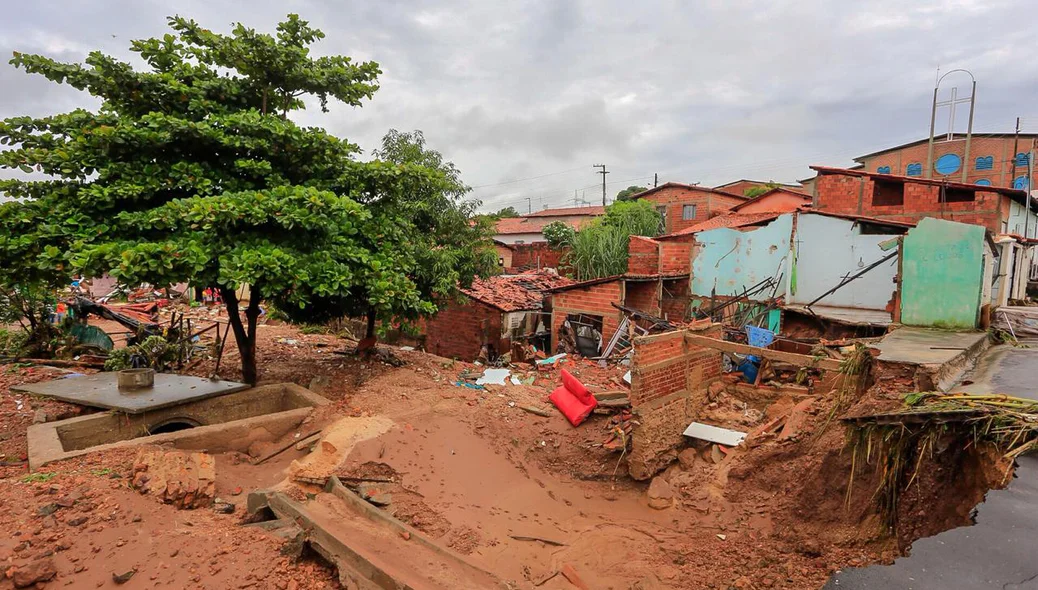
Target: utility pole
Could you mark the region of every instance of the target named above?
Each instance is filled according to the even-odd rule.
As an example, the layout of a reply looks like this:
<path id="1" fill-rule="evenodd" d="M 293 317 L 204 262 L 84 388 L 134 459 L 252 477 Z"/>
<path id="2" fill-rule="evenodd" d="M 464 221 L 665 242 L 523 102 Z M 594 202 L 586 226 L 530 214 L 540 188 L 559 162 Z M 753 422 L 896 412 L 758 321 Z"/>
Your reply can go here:
<path id="1" fill-rule="evenodd" d="M 528 202 L 528 215 L 532 213 L 532 202 L 530 197 L 526 197 L 526 199 Z"/>
<path id="2" fill-rule="evenodd" d="M 605 206 L 607 205 L 606 189 L 606 174 L 610 173 L 606 169 L 606 164 L 596 164 L 592 166 L 596 168 L 600 168 L 602 169 L 596 173 L 602 174 L 602 205 Z"/>
<path id="3" fill-rule="evenodd" d="M 577 207 L 581 199 L 579 198 L 577 189 L 574 190 L 573 207 Z"/>
<path id="4" fill-rule="evenodd" d="M 658 173 L 654 173 L 654 188 L 658 186 Z"/>
<path id="5" fill-rule="evenodd" d="M 1014 147 L 1011 159 L 1012 163 L 1011 171 L 1011 175 L 1008 186 L 1012 189 L 1013 183 L 1016 177 L 1016 155 L 1018 152 L 1020 125 L 1020 118 L 1017 116 L 1014 138 Z"/>

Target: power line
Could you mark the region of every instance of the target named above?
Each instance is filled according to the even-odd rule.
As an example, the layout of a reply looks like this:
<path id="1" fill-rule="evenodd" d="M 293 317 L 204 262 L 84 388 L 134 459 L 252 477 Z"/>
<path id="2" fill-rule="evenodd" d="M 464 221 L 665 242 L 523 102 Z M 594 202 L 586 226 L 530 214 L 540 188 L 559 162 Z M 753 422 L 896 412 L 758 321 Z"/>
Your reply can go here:
<path id="1" fill-rule="evenodd" d="M 533 180 L 564 174 L 581 170 L 585 168 L 575 168 L 572 169 L 535 176 L 516 179 L 495 183 L 476 185 L 469 188 L 473 189 L 498 186 Z"/>
<path id="2" fill-rule="evenodd" d="M 606 187 L 607 186 L 606 179 L 606 175 L 609 173 L 606 168 L 606 164 L 596 164 L 592 166 L 595 168 L 601 168 L 601 170 L 597 173 L 602 175 L 602 204 L 604 208 L 607 204 Z"/>

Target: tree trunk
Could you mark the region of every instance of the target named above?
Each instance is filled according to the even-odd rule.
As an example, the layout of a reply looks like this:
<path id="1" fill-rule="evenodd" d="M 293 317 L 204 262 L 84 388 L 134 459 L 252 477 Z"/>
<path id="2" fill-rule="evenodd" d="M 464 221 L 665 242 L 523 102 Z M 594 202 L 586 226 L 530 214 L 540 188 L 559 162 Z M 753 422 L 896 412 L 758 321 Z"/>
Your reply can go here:
<path id="1" fill-rule="evenodd" d="M 369 309 L 367 316 L 367 325 L 366 338 L 374 338 L 376 334 L 375 335 L 376 321 L 376 313 L 374 309 Z"/>
<path id="2" fill-rule="evenodd" d="M 243 325 L 239 311 L 239 302 L 235 290 L 224 287 L 220 287 L 221 296 L 227 309 L 229 324 L 234 334 L 241 360 L 242 380 L 246 383 L 254 386 L 257 381 L 256 348 L 256 321 L 259 309 L 258 292 L 254 287 L 250 287 L 250 300 L 246 312 L 247 327 Z"/>

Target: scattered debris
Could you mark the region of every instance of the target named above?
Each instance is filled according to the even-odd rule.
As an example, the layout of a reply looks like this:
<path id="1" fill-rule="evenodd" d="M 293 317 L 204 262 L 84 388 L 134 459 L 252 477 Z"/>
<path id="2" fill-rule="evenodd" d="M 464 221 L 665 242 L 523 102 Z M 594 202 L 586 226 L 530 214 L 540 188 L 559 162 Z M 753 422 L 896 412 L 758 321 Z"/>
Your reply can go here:
<path id="1" fill-rule="evenodd" d="M 49 556 L 37 558 L 25 565 L 16 567 L 10 574 L 15 588 L 25 588 L 33 586 L 37 584 L 43 584 L 53 579 L 57 573 L 53 559 Z"/>
<path id="2" fill-rule="evenodd" d="M 141 493 L 152 495 L 164 503 L 171 504 L 181 509 L 192 509 L 212 505 L 215 495 L 215 462 L 211 455 L 199 452 L 170 451 L 150 448 L 144 448 L 139 451 L 134 463 L 131 485 Z"/>

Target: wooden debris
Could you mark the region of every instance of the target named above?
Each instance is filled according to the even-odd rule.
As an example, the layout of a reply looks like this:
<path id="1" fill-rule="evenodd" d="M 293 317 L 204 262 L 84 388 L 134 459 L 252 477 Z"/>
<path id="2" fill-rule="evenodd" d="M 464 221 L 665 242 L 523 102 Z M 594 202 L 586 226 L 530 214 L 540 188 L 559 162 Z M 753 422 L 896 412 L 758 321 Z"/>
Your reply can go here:
<path id="1" fill-rule="evenodd" d="M 544 417 L 549 417 L 553 414 L 547 410 L 533 406 L 518 406 L 520 409 L 533 414 Z"/>
<path id="2" fill-rule="evenodd" d="M 283 445 L 268 453 L 254 462 L 253 465 L 258 465 L 278 455 L 299 443 L 302 443 L 313 438 L 315 443 L 321 432 L 319 429 L 318 431 L 308 434 L 299 441 L 293 440 Z"/>
<path id="3" fill-rule="evenodd" d="M 590 590 L 590 586 L 586 584 L 573 567 L 573 566 L 567 563 L 562 566 L 559 572 L 572 584 L 581 590 Z"/>
<path id="4" fill-rule="evenodd" d="M 549 545 L 558 546 L 565 546 L 566 544 L 562 542 L 537 536 L 513 535 L 508 535 L 513 539 L 523 541 L 535 541 L 544 543 Z"/>

